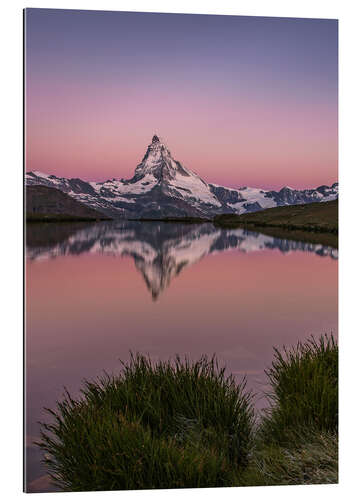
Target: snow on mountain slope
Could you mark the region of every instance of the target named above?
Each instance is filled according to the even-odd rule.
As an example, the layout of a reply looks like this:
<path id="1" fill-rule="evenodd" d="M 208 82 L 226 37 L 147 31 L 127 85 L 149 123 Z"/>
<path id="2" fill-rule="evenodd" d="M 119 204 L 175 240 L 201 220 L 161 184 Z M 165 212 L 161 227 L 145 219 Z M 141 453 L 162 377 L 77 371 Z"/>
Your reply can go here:
<path id="1" fill-rule="evenodd" d="M 244 187 L 235 189 L 207 183 L 196 174 L 183 166 L 173 158 L 169 150 L 158 136 L 154 135 L 141 162 L 136 168 L 133 177 L 128 180 L 108 180 L 104 182 L 87 182 L 77 178 L 67 179 L 36 171 L 26 173 L 26 184 L 56 187 L 79 201 L 108 215 L 123 218 L 156 218 L 193 216 L 209 218 L 222 213 L 242 213 L 256 211 L 277 206 L 335 200 L 338 195 L 338 183 L 331 186 L 321 186 L 315 189 L 296 190 L 286 186 L 279 191 L 270 191 L 257 188 Z"/>
<path id="2" fill-rule="evenodd" d="M 173 159 L 170 152 L 158 137 L 154 135 L 152 140 L 142 161 L 136 168 L 134 177 L 126 183 L 127 192 L 137 193 L 137 185 L 145 186 L 143 191 L 146 192 L 158 186 L 162 187 L 164 192 L 174 198 L 182 199 L 189 202 L 196 207 L 205 204 L 220 207 L 221 204 L 211 190 L 208 184 L 206 183 L 196 174 L 183 167 L 179 162 Z"/>
<path id="3" fill-rule="evenodd" d="M 234 204 L 229 204 L 229 206 L 239 213 L 254 211 L 252 208 L 255 204 L 259 204 L 259 207 L 257 206 L 258 209 L 262 209 L 271 208 L 277 206 L 276 201 L 270 196 L 266 194 L 270 192 L 257 188 L 253 188 L 246 187 L 238 189 L 245 201 L 240 201 Z"/>

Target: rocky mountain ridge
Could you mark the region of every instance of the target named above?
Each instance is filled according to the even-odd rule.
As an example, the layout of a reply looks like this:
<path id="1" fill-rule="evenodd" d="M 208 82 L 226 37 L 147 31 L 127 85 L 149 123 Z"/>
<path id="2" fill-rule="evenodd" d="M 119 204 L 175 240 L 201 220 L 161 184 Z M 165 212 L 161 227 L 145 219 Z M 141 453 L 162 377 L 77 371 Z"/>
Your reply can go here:
<path id="1" fill-rule="evenodd" d="M 279 206 L 328 201 L 338 198 L 338 182 L 331 186 L 323 185 L 313 189 L 297 190 L 286 186 L 278 191 L 247 187 L 243 187 L 236 189 L 207 183 L 198 175 L 185 167 L 178 161 L 174 159 L 167 147 L 158 136 L 154 135 L 140 164 L 136 167 L 133 177 L 127 180 L 110 179 L 104 182 L 88 182 L 78 178 L 67 179 L 36 171 L 26 173 L 25 180 L 27 185 L 43 185 L 59 189 L 80 202 L 111 217 L 122 218 L 135 218 L 196 217 L 212 218 L 216 215 L 227 213 L 241 214 Z"/>

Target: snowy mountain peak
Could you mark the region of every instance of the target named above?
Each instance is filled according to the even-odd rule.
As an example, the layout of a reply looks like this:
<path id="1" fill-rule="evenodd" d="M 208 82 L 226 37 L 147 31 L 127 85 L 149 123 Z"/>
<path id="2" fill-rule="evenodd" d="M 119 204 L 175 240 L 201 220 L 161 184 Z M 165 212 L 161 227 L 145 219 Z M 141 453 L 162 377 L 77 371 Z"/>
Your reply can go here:
<path id="1" fill-rule="evenodd" d="M 122 218 L 151 218 L 184 217 L 188 216 L 209 218 L 222 213 L 240 213 L 252 212 L 278 206 L 335 200 L 338 196 L 338 182 L 330 186 L 322 185 L 314 189 L 297 190 L 287 186 L 278 191 L 248 187 L 235 189 L 205 182 L 201 177 L 184 166 L 174 158 L 161 137 L 155 133 L 141 162 L 137 166 L 132 178 L 117 180 L 113 179 L 103 182 L 87 182 L 77 178 L 67 179 L 37 171 L 26 174 L 26 184 L 31 185 L 45 185 L 59 189 L 83 203 L 107 215 Z"/>
<path id="2" fill-rule="evenodd" d="M 147 150 L 140 164 L 136 167 L 134 175 L 127 183 L 134 184 L 139 181 L 157 185 L 169 185 L 171 182 L 181 178 L 193 177 L 197 179 L 197 175 L 185 168 L 177 161 L 172 157 L 171 153 L 167 147 L 163 142 L 161 138 L 155 134 L 152 139 L 152 142 L 148 145 Z"/>

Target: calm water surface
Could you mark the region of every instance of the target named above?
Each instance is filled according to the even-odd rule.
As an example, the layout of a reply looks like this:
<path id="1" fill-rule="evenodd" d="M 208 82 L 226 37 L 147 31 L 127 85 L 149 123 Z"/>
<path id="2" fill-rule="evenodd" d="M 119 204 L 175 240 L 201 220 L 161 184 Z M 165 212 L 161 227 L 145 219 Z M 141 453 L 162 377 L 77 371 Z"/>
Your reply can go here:
<path id="1" fill-rule="evenodd" d="M 267 388 L 264 370 L 272 360 L 273 346 L 289 346 L 314 334 L 337 332 L 337 250 L 328 247 L 279 239 L 243 230 L 220 230 L 210 224 L 196 225 L 138 222 L 105 222 L 93 224 L 34 224 L 27 227 L 26 306 L 26 433 L 27 483 L 29 491 L 50 491 L 48 481 L 40 462 L 41 456 L 33 443 L 39 436 L 38 421 L 46 418 L 42 407 L 54 407 L 55 401 L 62 397 L 64 386 L 77 395 L 83 379 L 119 370 L 119 359 L 128 360 L 129 351 L 148 353 L 154 359 L 166 359 L 180 353 L 196 360 L 203 354 L 216 355 L 239 380 L 246 374 L 249 387 L 257 393 L 256 408 L 262 408 L 267 403 L 262 395 Z"/>

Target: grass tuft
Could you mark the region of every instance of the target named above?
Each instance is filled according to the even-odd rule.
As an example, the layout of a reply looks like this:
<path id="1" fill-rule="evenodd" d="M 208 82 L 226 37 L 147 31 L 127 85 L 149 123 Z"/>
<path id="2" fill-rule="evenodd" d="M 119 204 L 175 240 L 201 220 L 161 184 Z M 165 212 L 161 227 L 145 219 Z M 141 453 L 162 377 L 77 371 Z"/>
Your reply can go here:
<path id="1" fill-rule="evenodd" d="M 45 453 L 45 462 L 52 479 L 61 489 L 74 491 L 227 486 L 234 484 L 237 472 L 247 465 L 249 452 L 251 448 L 254 417 L 250 393 L 245 391 L 245 381 L 238 385 L 232 376 L 226 377 L 224 368 L 219 368 L 216 360 L 203 357 L 197 362 L 177 358 L 172 362 L 153 363 L 150 358 L 140 355 L 133 356 L 116 377 L 107 375 L 94 382 L 86 381 L 79 400 L 74 400 L 67 392 L 65 399 L 58 403 L 55 411 L 48 410 L 52 416 L 52 424 L 42 424 L 42 438 L 39 445 Z"/>
<path id="2" fill-rule="evenodd" d="M 271 368 L 266 371 L 271 385 L 270 400 L 270 408 L 266 410 L 257 430 L 248 468 L 240 476 L 239 485 L 277 485 L 310 484 L 329 484 L 338 482 L 338 439 L 337 435 L 338 419 L 338 346 L 333 336 L 324 335 L 316 340 L 312 337 L 303 343 L 299 342 L 296 347 L 279 350 L 274 348 L 274 358 Z"/>
<path id="3" fill-rule="evenodd" d="M 248 468 L 243 473 L 240 479 L 240 484 L 247 486 L 292 485 L 325 484 L 334 484 L 338 482 L 338 441 L 336 432 L 310 430 L 306 431 L 297 430 L 290 435 L 289 445 L 267 444 L 257 443 Z"/>
<path id="4" fill-rule="evenodd" d="M 337 432 L 338 420 L 338 346 L 333 336 L 324 335 L 317 340 L 312 337 L 303 343 L 299 342 L 297 346 L 288 350 L 285 348 L 281 351 L 274 349 L 274 358 L 271 368 L 266 371 L 272 390 L 269 396 L 271 405 L 263 419 L 260 432 L 265 438 L 282 444 L 287 443 L 291 440 L 291 434 L 296 429 L 314 429 L 318 431 Z"/>

